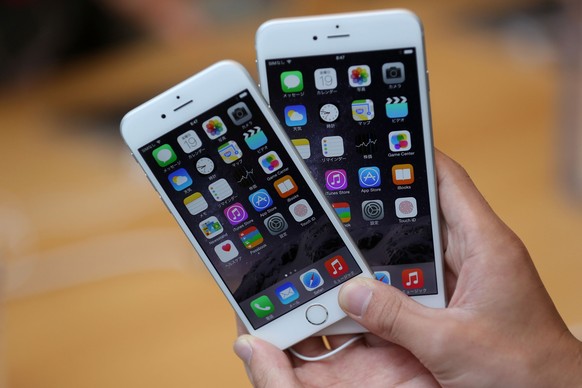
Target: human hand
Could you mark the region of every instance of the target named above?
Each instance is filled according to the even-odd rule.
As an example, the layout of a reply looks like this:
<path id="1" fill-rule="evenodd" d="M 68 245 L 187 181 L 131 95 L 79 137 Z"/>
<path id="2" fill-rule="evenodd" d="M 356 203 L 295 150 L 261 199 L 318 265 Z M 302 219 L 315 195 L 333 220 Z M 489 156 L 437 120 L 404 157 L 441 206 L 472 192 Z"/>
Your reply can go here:
<path id="1" fill-rule="evenodd" d="M 448 309 L 433 309 L 422 306 L 396 289 L 380 282 L 358 279 L 346 284 L 340 292 L 340 303 L 349 316 L 380 337 L 410 350 L 443 386 L 544 386 L 582 386 L 582 344 L 571 335 L 555 308 L 540 279 L 525 247 L 517 237 L 493 212 L 461 167 L 440 152 L 436 156 L 440 202 L 443 219 L 443 240 L 447 270 L 447 285 L 453 290 Z"/>
<path id="2" fill-rule="evenodd" d="M 438 151 L 436 156 L 448 286 L 452 296 L 448 309 L 433 309 L 422 306 L 396 289 L 374 280 L 354 280 L 344 286 L 340 295 L 340 303 L 351 317 L 382 338 L 366 335 L 367 348 L 362 342 L 323 362 L 304 363 L 255 338 L 243 335 L 235 345 L 235 350 L 247 364 L 249 375 L 257 386 L 334 385 L 434 385 L 433 375 L 441 386 L 537 386 L 580 385 L 582 365 L 582 346 L 569 333 L 542 284 L 523 244 L 492 211 L 462 168 Z M 298 350 L 305 355 L 323 352 L 323 346 L 312 338 L 299 345 Z M 345 337 L 336 340 L 344 343 Z M 403 348 L 410 350 L 415 358 Z"/>
<path id="3" fill-rule="evenodd" d="M 235 353 L 244 361 L 248 376 L 255 387 L 290 387 L 309 386 L 316 387 L 339 386 L 356 386 L 361 385 L 366 387 L 385 386 L 426 386 L 430 387 L 438 385 L 432 376 L 409 351 L 397 345 L 392 344 L 371 334 L 365 334 L 363 338 L 339 353 L 327 359 L 316 362 L 308 362 L 299 359 L 287 351 L 282 351 L 269 343 L 247 334 L 243 324 L 237 318 L 237 328 L 240 336 L 234 346 Z M 311 337 L 294 346 L 294 350 L 305 355 L 318 355 L 328 352 L 320 337 Z M 327 338 L 332 348 L 336 348 L 350 339 L 354 335 L 328 336 Z"/>

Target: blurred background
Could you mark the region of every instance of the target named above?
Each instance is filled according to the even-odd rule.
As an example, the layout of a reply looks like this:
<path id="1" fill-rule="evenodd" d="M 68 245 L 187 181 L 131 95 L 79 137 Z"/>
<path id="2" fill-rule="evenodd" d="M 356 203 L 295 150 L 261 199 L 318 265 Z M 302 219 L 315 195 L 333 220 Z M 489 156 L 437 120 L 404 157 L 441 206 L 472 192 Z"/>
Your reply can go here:
<path id="1" fill-rule="evenodd" d="M 247 386 L 244 369 L 230 348 L 235 338 L 234 315 L 215 284 L 129 154 L 119 134 L 118 123 L 125 112 L 217 60 L 229 58 L 242 62 L 256 78 L 253 32 L 268 18 L 398 7 L 406 7 L 417 13 L 424 22 L 431 82 L 432 113 L 436 145 L 464 165 L 495 210 L 525 240 L 543 280 L 571 331 L 582 338 L 582 258 L 579 247 L 582 229 L 582 7 L 578 0 L 369 1 L 179 0 L 0 0 L 0 300 L 0 387 L 126 387 Z"/>

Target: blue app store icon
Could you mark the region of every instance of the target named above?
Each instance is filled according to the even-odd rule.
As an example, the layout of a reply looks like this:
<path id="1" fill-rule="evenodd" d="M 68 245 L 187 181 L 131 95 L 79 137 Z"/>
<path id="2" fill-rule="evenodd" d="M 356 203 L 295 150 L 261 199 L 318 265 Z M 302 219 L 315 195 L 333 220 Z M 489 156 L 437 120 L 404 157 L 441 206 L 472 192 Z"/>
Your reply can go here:
<path id="1" fill-rule="evenodd" d="M 273 201 L 268 192 L 264 189 L 261 189 L 248 196 L 249 200 L 256 211 L 260 212 L 272 206 L 273 205 Z"/>
<path id="2" fill-rule="evenodd" d="M 371 167 L 364 167 L 359 169 L 358 174 L 359 179 L 359 183 L 362 188 L 368 188 L 379 187 L 381 183 L 380 171 L 378 167 L 373 166 Z"/>

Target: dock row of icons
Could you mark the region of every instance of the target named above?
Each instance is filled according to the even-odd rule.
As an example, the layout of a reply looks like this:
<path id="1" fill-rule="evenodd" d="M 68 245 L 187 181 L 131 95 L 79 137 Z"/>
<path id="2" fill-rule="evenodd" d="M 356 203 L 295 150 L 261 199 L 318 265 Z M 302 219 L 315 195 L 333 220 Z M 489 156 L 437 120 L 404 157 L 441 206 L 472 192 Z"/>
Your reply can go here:
<path id="1" fill-rule="evenodd" d="M 401 273 L 402 287 L 406 290 L 423 288 L 425 283 L 423 270 L 419 268 L 404 269 Z M 250 302 L 251 308 L 258 318 L 263 318 L 272 314 L 275 310 L 275 306 L 268 295 L 262 295 Z M 292 282 L 286 282 L 275 289 L 275 294 L 280 302 L 284 305 L 291 303 L 299 298 L 300 294 L 298 290 Z M 300 275 L 300 282 L 307 291 L 312 291 L 321 287 L 325 282 L 320 272 L 316 269 L 311 269 Z M 340 277 L 348 271 L 348 267 L 344 259 L 340 254 L 326 261 L 324 265 L 327 271 L 332 278 Z M 386 271 L 375 271 L 375 279 L 386 284 L 392 284 L 390 272 Z"/>
<path id="2" fill-rule="evenodd" d="M 272 314 L 275 310 L 275 306 L 268 295 L 263 295 L 251 301 L 250 305 L 255 314 L 259 318 L 263 318 Z M 275 294 L 280 302 L 284 305 L 290 304 L 298 299 L 300 294 L 295 285 L 291 282 L 286 282 L 275 289 Z M 350 270 L 344 258 L 339 254 L 325 261 L 324 265 L 329 275 L 334 279 L 343 275 Z M 302 274 L 299 279 L 306 291 L 313 291 L 323 286 L 325 282 L 323 277 L 317 269 L 310 269 Z"/>

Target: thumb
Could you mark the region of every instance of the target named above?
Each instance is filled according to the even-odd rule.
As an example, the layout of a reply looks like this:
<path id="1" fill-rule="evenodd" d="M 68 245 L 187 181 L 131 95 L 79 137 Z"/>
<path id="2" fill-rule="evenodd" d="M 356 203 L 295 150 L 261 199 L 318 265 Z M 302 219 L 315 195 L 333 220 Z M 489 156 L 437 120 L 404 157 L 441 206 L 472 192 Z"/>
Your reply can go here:
<path id="1" fill-rule="evenodd" d="M 366 328 L 372 333 L 390 342 L 395 343 L 409 350 L 419 359 L 425 359 L 431 356 L 431 349 L 438 351 L 435 341 L 436 336 L 434 331 L 438 329 L 442 311 L 426 307 L 418 303 L 399 290 L 376 280 L 359 278 L 351 281 L 342 287 L 339 294 L 339 304 L 348 316 Z"/>
<path id="2" fill-rule="evenodd" d="M 285 353 L 271 344 L 250 335 L 241 335 L 236 341 L 233 348 L 238 357 L 244 362 L 247 373 L 254 387 L 298 387 L 300 383 L 295 376 L 293 368 L 289 359 Z"/>

